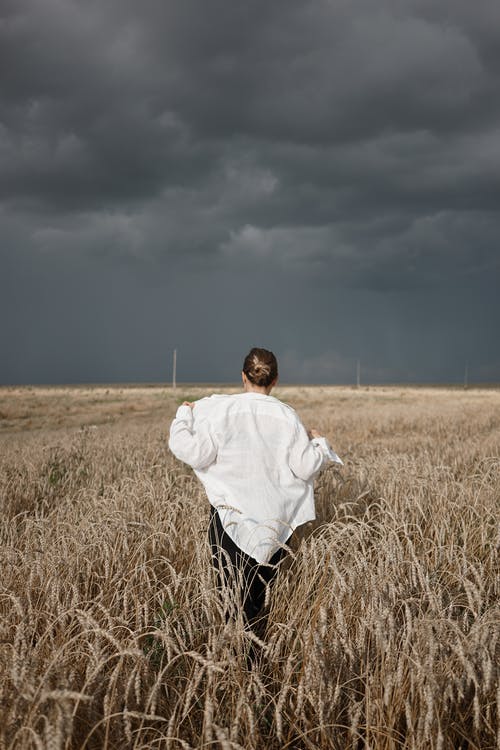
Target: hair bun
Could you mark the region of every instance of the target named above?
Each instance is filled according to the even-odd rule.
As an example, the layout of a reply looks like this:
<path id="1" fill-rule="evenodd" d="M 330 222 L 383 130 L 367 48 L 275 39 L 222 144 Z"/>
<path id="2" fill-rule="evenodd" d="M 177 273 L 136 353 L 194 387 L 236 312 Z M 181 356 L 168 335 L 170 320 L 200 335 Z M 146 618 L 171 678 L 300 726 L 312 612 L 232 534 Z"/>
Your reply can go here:
<path id="1" fill-rule="evenodd" d="M 278 372 L 276 357 L 272 352 L 264 349 L 254 347 L 249 353 L 244 361 L 243 369 L 252 384 L 266 388 L 277 378 Z"/>
<path id="2" fill-rule="evenodd" d="M 270 367 L 267 365 L 261 362 L 256 362 L 254 366 L 254 371 L 257 373 L 264 373 L 268 374 L 270 371 Z"/>

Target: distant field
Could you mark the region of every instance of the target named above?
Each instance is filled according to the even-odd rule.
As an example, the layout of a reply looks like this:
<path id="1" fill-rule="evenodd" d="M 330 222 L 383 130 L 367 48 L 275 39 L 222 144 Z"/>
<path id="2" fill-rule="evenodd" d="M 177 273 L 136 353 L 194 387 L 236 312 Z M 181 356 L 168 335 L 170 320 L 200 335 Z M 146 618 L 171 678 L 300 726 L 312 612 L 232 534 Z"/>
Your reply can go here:
<path id="1" fill-rule="evenodd" d="M 214 586 L 206 541 L 209 505 L 192 471 L 168 454 L 167 429 L 179 403 L 213 393 L 212 386 L 105 386 L 0 388 L 0 748 L 276 748 L 491 750 L 500 746 L 500 567 L 500 389 L 486 388 L 284 386 L 273 393 L 296 408 L 305 424 L 324 432 L 346 464 L 342 470 L 328 468 L 316 482 L 318 519 L 294 535 L 288 565 L 280 573 L 270 601 L 269 626 L 259 667 L 249 671 L 246 658 L 250 637 L 238 622 L 225 623 L 222 604 Z"/>

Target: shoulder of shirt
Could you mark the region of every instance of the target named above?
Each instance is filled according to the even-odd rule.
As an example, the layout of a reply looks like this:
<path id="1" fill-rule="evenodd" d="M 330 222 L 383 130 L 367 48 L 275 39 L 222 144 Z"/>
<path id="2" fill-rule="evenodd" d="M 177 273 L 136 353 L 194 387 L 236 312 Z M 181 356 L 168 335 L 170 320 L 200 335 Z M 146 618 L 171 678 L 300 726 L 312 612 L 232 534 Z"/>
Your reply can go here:
<path id="1" fill-rule="evenodd" d="M 195 408 L 194 413 L 198 412 L 200 416 L 207 414 L 213 411 L 218 411 L 221 406 L 228 406 L 233 403 L 244 402 L 241 398 L 245 394 L 239 393 L 234 394 L 214 394 L 200 399 L 195 402 Z M 298 420 L 298 415 L 294 408 L 285 402 L 273 396 L 268 396 L 266 400 L 281 410 L 289 419 Z"/>
<path id="2" fill-rule="evenodd" d="M 286 408 L 286 409 L 294 414 L 296 414 L 296 412 L 294 408 L 292 406 L 285 402 L 275 397 L 273 397 L 275 401 L 276 401 L 282 406 Z"/>
<path id="3" fill-rule="evenodd" d="M 195 404 L 202 404 L 207 405 L 215 402 L 216 401 L 220 401 L 230 399 L 233 397 L 233 394 L 212 394 L 212 395 L 204 397 L 196 401 Z"/>
<path id="4" fill-rule="evenodd" d="M 222 402 L 226 401 L 231 398 L 231 394 L 213 394 L 210 396 L 204 397 L 194 402 L 195 406 L 194 410 L 194 414 L 204 415 L 219 407 Z"/>
<path id="5" fill-rule="evenodd" d="M 295 422 L 299 422 L 300 420 L 298 415 L 295 409 L 290 405 L 285 402 L 275 398 L 275 399 L 283 409 L 283 413 L 284 412 L 288 418 Z"/>

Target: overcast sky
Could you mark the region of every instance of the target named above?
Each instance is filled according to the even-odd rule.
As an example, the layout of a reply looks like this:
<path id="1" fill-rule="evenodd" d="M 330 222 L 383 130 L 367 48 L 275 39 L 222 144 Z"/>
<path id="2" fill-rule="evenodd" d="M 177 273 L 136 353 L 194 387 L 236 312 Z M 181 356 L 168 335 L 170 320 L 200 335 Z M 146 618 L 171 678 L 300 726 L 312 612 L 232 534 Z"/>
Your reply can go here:
<path id="1" fill-rule="evenodd" d="M 480 0 L 3 0 L 0 9 L 0 383 L 49 383 L 169 380 L 173 347 L 177 347 L 179 381 L 236 381 L 249 347 L 262 345 L 278 354 L 282 382 L 352 383 L 360 357 L 362 382 L 461 381 L 468 361 L 470 381 L 500 381 L 500 3 Z"/>

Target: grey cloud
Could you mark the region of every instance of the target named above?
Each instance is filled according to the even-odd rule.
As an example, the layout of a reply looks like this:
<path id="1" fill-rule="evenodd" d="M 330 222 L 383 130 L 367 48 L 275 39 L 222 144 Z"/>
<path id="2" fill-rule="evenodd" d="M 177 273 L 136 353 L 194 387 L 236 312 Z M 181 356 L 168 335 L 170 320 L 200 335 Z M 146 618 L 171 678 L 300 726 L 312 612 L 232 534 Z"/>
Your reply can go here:
<path id="1" fill-rule="evenodd" d="M 352 3 L 253 3 L 214 3 L 208 8 L 196 2 L 187 2 L 180 13 L 176 4 L 159 13 L 156 5 L 155 25 L 148 30 L 159 70 L 173 63 L 181 85 L 165 91 L 200 132 L 227 136 L 240 132 L 265 138 L 303 142 L 347 140 L 387 129 L 464 127 L 462 116 L 482 118 L 488 105 L 491 119 L 491 101 L 482 100 L 482 107 L 471 107 L 471 97 L 481 97 L 492 90 L 474 41 L 469 38 L 464 27 L 453 23 L 453 4 L 446 4 L 452 15 L 446 24 L 419 15 L 417 3 L 394 4 Z"/>
<path id="2" fill-rule="evenodd" d="M 230 377 L 229 359 L 240 355 L 241 342 L 275 339 L 292 378 L 345 377 L 361 348 L 370 360 L 372 378 L 414 378 L 433 368 L 435 378 L 457 371 L 468 347 L 456 330 L 473 337 L 478 373 L 496 373 L 494 322 L 500 315 L 497 299 L 500 171 L 500 101 L 496 95 L 500 77 L 499 10 L 491 4 L 451 0 L 341 0 L 256 2 L 127 0 L 18 0 L 4 3 L 0 12 L 0 64 L 5 74 L 0 84 L 0 220 L 2 227 L 4 350 L 10 363 L 2 379 L 29 377 L 21 373 L 43 371 L 45 379 L 92 372 L 92 360 L 112 379 L 127 370 L 132 378 L 163 371 L 163 360 L 140 326 L 171 346 L 185 340 L 185 379 L 194 379 L 198 363 L 217 359 L 205 379 Z M 46 345 L 52 326 L 65 343 L 66 359 Z M 134 332 L 134 368 L 128 365 L 127 330 Z M 64 304 L 72 304 L 65 322 Z M 44 314 L 36 320 L 36 303 Z"/>
<path id="3" fill-rule="evenodd" d="M 73 211 L 81 203 L 117 194 L 117 200 L 154 195 L 165 185 L 195 183 L 226 156 L 227 139 L 244 136 L 255 141 L 254 148 L 287 142 L 312 146 L 362 144 L 387 133 L 424 132 L 448 134 L 495 122 L 498 108 L 491 96 L 494 84 L 481 54 L 477 35 L 469 39 L 466 27 L 418 15 L 418 4 L 406 3 L 406 13 L 392 5 L 320 3 L 313 7 L 303 3 L 214 3 L 210 8 L 198 2 L 156 4 L 47 2 L 24 2 L 12 7 L 2 27 L 3 68 L 11 71 L 4 85 L 4 139 L 14 158 L 4 173 L 4 192 L 31 188 L 55 203 L 74 193 Z"/>

